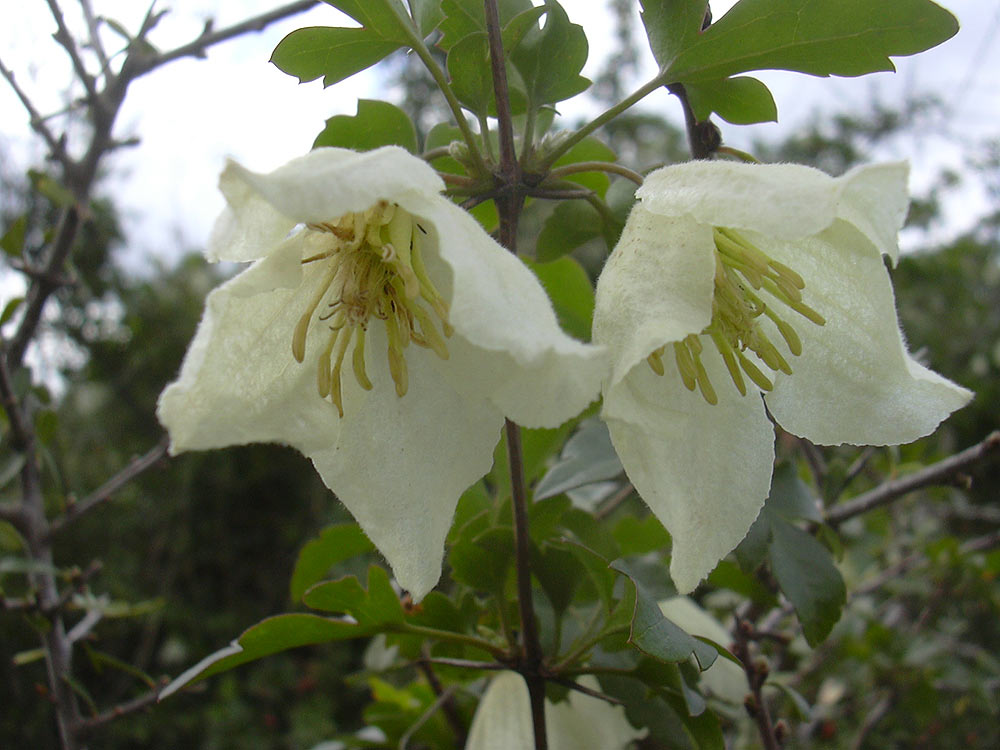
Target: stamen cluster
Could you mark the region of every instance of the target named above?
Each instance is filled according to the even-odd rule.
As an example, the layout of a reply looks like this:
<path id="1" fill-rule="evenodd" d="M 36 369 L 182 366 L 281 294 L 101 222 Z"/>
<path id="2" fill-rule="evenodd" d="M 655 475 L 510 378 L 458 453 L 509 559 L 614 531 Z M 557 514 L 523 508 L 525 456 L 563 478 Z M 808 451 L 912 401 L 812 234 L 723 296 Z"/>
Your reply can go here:
<path id="1" fill-rule="evenodd" d="M 722 357 L 732 380 L 742 396 L 747 394 L 744 374 L 763 391 L 771 391 L 774 383 L 744 352 L 749 349 L 771 371 L 792 374 L 792 369 L 787 360 L 770 340 L 760 324 L 760 316 L 765 316 L 774 323 L 792 355 L 797 356 L 803 351 L 801 341 L 793 326 L 779 315 L 773 303 L 766 302 L 757 292 L 764 291 L 773 299 L 817 325 L 825 325 L 825 318 L 802 301 L 803 278 L 791 268 L 769 257 L 737 232 L 723 228 L 714 228 L 716 265 L 711 323 L 703 330 L 672 344 L 677 368 L 687 389 L 693 391 L 696 387 L 709 404 L 718 404 L 718 397 L 701 360 L 702 346 L 699 336 L 708 336 Z M 661 347 L 649 355 L 647 361 L 656 374 L 664 375 L 663 355 L 666 347 Z"/>
<path id="2" fill-rule="evenodd" d="M 348 213 L 333 221 L 308 225 L 305 231 L 322 233 L 329 236 L 329 248 L 303 260 L 302 264 L 321 263 L 326 265 L 319 286 L 295 328 L 292 341 L 292 354 L 298 362 L 304 361 L 307 334 L 314 319 L 326 324 L 331 332 L 318 361 L 317 389 L 321 398 L 329 398 L 343 417 L 341 371 L 351 339 L 355 341 L 351 363 L 356 382 L 367 391 L 373 387 L 365 368 L 365 343 L 369 322 L 373 318 L 383 321 L 386 331 L 389 370 L 399 397 L 405 396 L 408 388 L 407 368 L 404 350 L 411 342 L 434 351 L 441 359 L 448 359 L 449 353 L 444 338 L 452 335 L 453 330 L 448 321 L 448 307 L 428 276 L 421 255 L 421 238 L 426 233 L 416 220 L 400 206 L 382 201 L 363 212 Z M 326 309 L 316 314 L 322 304 Z"/>

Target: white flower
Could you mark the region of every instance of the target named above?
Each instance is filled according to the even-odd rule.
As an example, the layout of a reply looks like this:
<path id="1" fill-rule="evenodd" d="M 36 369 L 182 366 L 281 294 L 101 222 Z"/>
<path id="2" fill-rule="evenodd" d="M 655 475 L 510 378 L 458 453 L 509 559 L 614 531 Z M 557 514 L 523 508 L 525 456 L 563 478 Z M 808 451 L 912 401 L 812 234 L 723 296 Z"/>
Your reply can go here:
<path id="1" fill-rule="evenodd" d="M 421 599 L 439 579 L 443 545 L 459 495 L 489 469 L 504 416 L 528 427 L 553 427 L 577 413 L 595 397 L 607 363 L 601 350 L 563 335 L 543 288 L 523 264 L 494 242 L 469 215 L 439 194 L 444 183 L 425 162 L 394 146 L 366 153 L 320 148 L 266 175 L 229 163 L 219 181 L 228 204 L 212 233 L 210 259 L 255 263 L 208 295 L 205 312 L 178 377 L 161 395 L 157 414 L 170 433 L 172 453 L 256 442 L 285 443 L 303 452 L 388 560 L 400 585 Z"/>
<path id="2" fill-rule="evenodd" d="M 570 691 L 567 701 L 558 703 L 545 702 L 546 732 L 549 750 L 624 750 L 632 741 L 645 735 L 645 730 L 637 730 L 626 720 L 624 708 L 575 691 Z M 475 712 L 465 750 L 534 750 L 535 746 L 529 695 L 526 683 L 520 675 L 514 672 L 503 672 L 492 679 Z M 594 677 L 586 676 L 579 680 L 582 685 L 591 689 L 600 689 Z"/>
<path id="3" fill-rule="evenodd" d="M 930 434 L 946 416 L 969 401 L 971 394 L 917 363 L 908 353 L 897 322 L 893 292 L 882 255 L 894 263 L 898 257 L 897 234 L 907 211 L 907 165 L 891 164 L 858 168 L 836 179 L 804 166 L 693 162 L 654 171 L 646 180 L 620 240 L 598 282 L 593 340 L 610 348 L 613 370 L 604 387 L 603 413 L 617 451 L 634 486 L 673 536 L 671 574 L 680 592 L 690 591 L 744 536 L 768 494 L 773 461 L 773 429 L 764 407 L 785 430 L 819 444 L 899 444 Z"/>

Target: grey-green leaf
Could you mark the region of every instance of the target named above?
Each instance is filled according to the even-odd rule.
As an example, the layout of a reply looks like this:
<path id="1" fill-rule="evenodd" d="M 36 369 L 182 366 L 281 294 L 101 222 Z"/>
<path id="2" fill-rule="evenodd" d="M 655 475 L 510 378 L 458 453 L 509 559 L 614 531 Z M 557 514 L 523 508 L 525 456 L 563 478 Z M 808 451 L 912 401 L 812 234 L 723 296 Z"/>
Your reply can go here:
<path id="1" fill-rule="evenodd" d="M 807 642 L 814 647 L 823 641 L 839 619 L 846 600 L 846 587 L 829 551 L 811 535 L 799 529 L 778 516 L 771 518 L 772 539 L 769 548 L 772 570 L 781 590 L 793 605 L 801 623 Z"/>
<path id="2" fill-rule="evenodd" d="M 550 497 L 587 484 L 614 478 L 622 472 L 622 465 L 613 447 L 607 427 L 603 421 L 597 418 L 591 418 L 582 422 L 578 430 L 565 445 L 559 461 L 555 463 L 538 484 L 535 491 L 536 500 Z"/>

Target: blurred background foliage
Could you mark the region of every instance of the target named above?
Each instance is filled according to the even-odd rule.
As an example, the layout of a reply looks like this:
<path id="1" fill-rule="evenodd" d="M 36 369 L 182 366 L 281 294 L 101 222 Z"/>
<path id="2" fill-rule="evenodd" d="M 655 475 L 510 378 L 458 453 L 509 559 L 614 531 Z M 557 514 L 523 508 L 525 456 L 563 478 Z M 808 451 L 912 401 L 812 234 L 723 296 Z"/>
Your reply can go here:
<path id="1" fill-rule="evenodd" d="M 808 707 L 782 697 L 775 712 L 792 720 L 799 747 L 1000 747 L 1000 550 L 962 554 L 961 541 L 996 531 L 1000 521 L 996 463 L 980 471 L 970 486 L 927 490 L 842 525 L 842 567 L 852 599 L 830 638 L 814 651 L 796 638 L 776 666 L 783 682 L 805 697 Z M 160 675 L 175 675 L 267 615 L 290 610 L 289 579 L 300 547 L 329 523 L 350 520 L 302 456 L 279 446 L 254 446 L 178 457 L 150 470 L 58 537 L 59 564 L 84 566 L 97 559 L 103 566 L 91 586 L 116 604 L 78 658 L 80 681 L 99 705 L 107 706 L 139 694 Z M 122 270 L 121 258 L 131 251 L 120 229 L 114 195 L 105 195 L 95 206 L 74 254 L 75 283 L 58 294 L 59 315 L 47 316 L 45 335 L 49 384 L 58 383 L 56 396 L 37 389 L 53 427 L 45 445 L 54 512 L 70 494 L 81 498 L 162 438 L 154 414 L 157 395 L 175 373 L 201 313 L 204 295 L 230 271 L 206 265 L 196 247 L 179 261 L 138 279 Z M 928 192 L 915 196 L 907 239 L 910 249 L 893 272 L 902 324 L 912 349 L 933 369 L 976 391 L 978 397 L 932 437 L 910 446 L 870 452 L 848 495 L 980 440 L 996 427 L 1000 392 L 1000 211 L 982 217 L 976 229 L 945 244 L 931 244 L 929 230 L 940 227 L 942 198 L 962 190 L 971 174 L 1000 194 L 999 142 L 977 144 L 963 173 L 942 173 Z M 364 643 L 345 643 L 279 655 L 206 682 L 151 709 L 100 728 L 95 748 L 306 749 L 359 726 L 371 689 L 350 675 L 363 669 Z M 920 98 L 898 111 L 875 102 L 832 118 L 818 115 L 812 125 L 782 140 L 758 142 L 754 153 L 764 161 L 793 161 L 815 165 L 835 175 L 880 155 L 884 146 L 947 114 L 933 98 Z M 29 659 L 37 640 L 28 621 L 6 614 L 0 622 L 0 746 L 56 747 L 41 661 Z M 685 135 L 658 113 L 643 111 L 621 117 L 602 136 L 627 164 L 651 166 L 686 158 Z M 29 239 L 52 227 L 55 208 L 20 177 L 4 174 L 1 196 L 3 230 L 27 210 Z M 421 69 L 401 58 L 390 74 L 406 108 L 422 131 L 445 118 Z M 620 27 L 619 44 L 592 93 L 599 101 L 615 101 L 638 53 Z M 843 448 L 823 451 L 827 483 L 846 476 L 862 450 Z M 522 222 L 521 247 L 528 258 L 550 206 L 534 202 Z M 733 747 L 755 747 L 754 729 L 737 711 L 726 725 Z M 594 279 L 607 251 L 598 239 L 573 254 Z M 17 595 L 24 576 L 0 567 L 0 586 L 6 595 Z M 0 560 L 17 553 L 14 534 L 0 527 Z M 709 592 L 702 603 L 723 617 L 732 604 Z M 787 456 L 796 456 L 794 442 L 783 442 Z"/>

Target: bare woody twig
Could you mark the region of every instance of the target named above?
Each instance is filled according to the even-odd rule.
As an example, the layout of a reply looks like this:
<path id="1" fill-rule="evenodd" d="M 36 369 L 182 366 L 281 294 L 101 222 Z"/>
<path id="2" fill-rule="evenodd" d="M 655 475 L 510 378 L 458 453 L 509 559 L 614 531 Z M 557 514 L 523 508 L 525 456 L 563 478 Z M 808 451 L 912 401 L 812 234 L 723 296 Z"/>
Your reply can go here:
<path id="1" fill-rule="evenodd" d="M 108 500 L 120 489 L 161 460 L 166 455 L 169 444 L 168 438 L 164 437 L 143 456 L 133 458 L 125 468 L 109 479 L 96 490 L 82 500 L 70 505 L 64 515 L 54 519 L 50 526 L 50 535 L 58 532 L 96 506 Z"/>
<path id="2" fill-rule="evenodd" d="M 122 703 L 107 711 L 95 716 L 79 721 L 74 728 L 77 735 L 82 736 L 110 722 L 128 714 L 133 713 L 156 703 L 159 693 L 159 689 L 154 689 L 132 700 Z M 169 681 L 165 679 L 160 684 L 161 689 Z"/>
<path id="3" fill-rule="evenodd" d="M 260 31 L 275 22 L 310 9 L 319 4 L 319 0 L 299 0 L 289 4 L 218 31 L 211 31 L 211 25 L 207 24 L 202 34 L 190 42 L 163 53 L 149 57 L 133 69 L 132 74 L 134 78 L 145 74 L 169 62 L 186 57 L 204 58 L 209 47 L 252 31 Z"/>
<path id="4" fill-rule="evenodd" d="M 45 142 L 53 158 L 64 165 L 69 162 L 69 158 L 65 150 L 63 142 L 50 130 L 46 123 L 46 118 L 40 114 L 27 94 L 16 81 L 14 73 L 10 70 L 0 60 L 0 74 L 5 78 L 28 113 L 30 126 Z"/>
<path id="5" fill-rule="evenodd" d="M 849 501 L 830 508 L 827 513 L 826 521 L 830 526 L 835 526 L 849 519 L 886 504 L 914 490 L 944 482 L 962 470 L 970 467 L 997 453 L 1000 448 L 1000 432 L 993 432 L 978 444 L 912 474 L 886 482 L 878 487 L 860 495 Z"/>
<path id="6" fill-rule="evenodd" d="M 90 75 L 80 55 L 75 39 L 66 25 L 62 11 L 56 0 L 46 0 L 52 15 L 57 25 L 57 32 L 52 36 L 65 50 L 70 59 L 77 76 L 85 88 L 90 99 L 94 99 L 98 96 L 94 78 Z"/>

